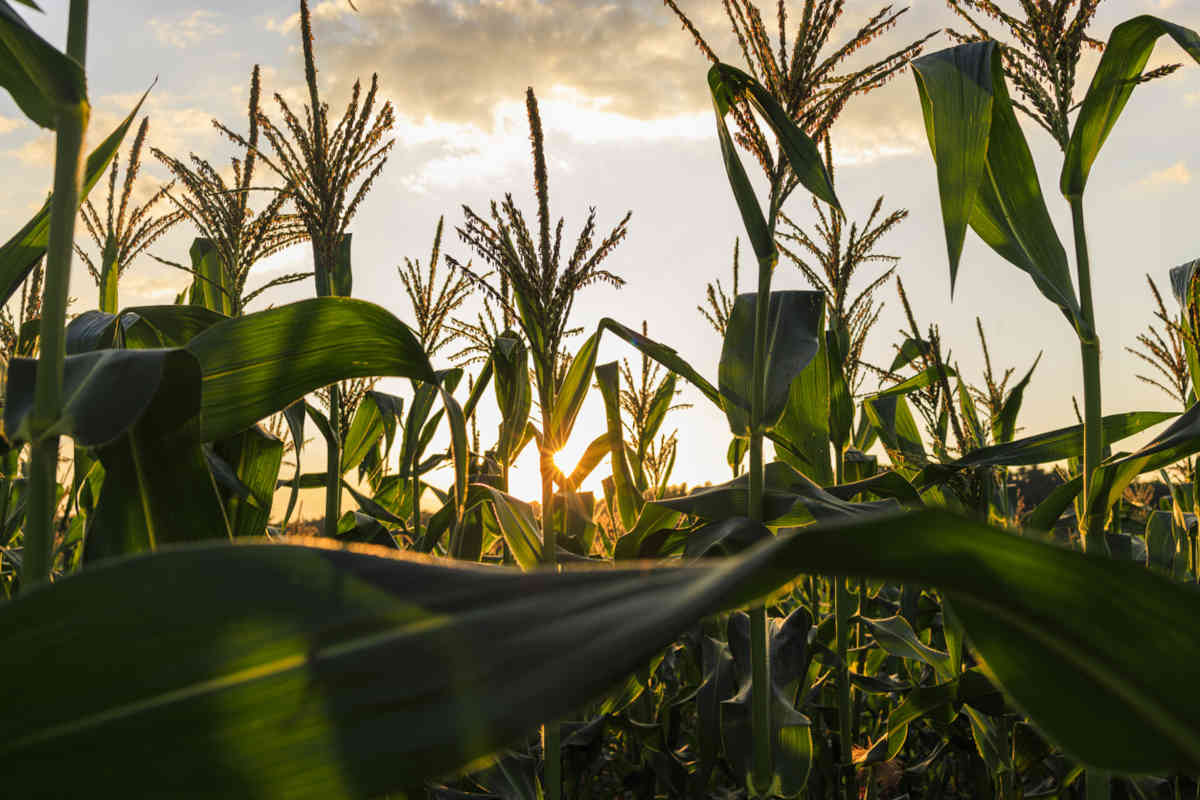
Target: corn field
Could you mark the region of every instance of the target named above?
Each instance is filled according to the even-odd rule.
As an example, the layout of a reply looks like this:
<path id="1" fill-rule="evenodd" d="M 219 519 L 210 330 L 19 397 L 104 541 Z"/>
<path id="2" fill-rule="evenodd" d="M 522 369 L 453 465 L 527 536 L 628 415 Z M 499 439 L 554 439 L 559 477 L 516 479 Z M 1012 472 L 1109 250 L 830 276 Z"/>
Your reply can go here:
<path id="1" fill-rule="evenodd" d="M 1200 403 L 1200 260 L 1149 274 L 1152 323 L 1128 348 L 1177 410 L 1102 413 L 1101 352 L 1084 202 L 1091 169 L 1137 87 L 1200 63 L 1200 34 L 1156 16 L 1134 16 L 1101 41 L 1088 31 L 1100 0 L 948 0 L 948 26 L 890 51 L 878 41 L 906 11 L 889 7 L 844 29 L 842 0 L 724 1 L 737 48 L 720 53 L 675 0 L 659 9 L 704 56 L 715 125 L 710 157 L 719 160 L 744 233 L 704 271 L 712 279 L 696 308 L 722 341 L 707 363 L 689 363 L 671 345 L 668 324 L 610 316 L 585 329 L 573 314 L 578 296 L 638 281 L 613 265 L 636 218 L 608 207 L 557 221 L 551 210 L 549 149 L 535 90 L 525 92 L 535 205 L 523 209 L 511 193 L 437 222 L 429 250 L 398 265 L 395 292 L 411 309 L 411 324 L 354 294 L 354 219 L 397 150 L 379 76 L 354 84 L 340 117 L 323 98 L 312 12 L 299 2 L 305 96 L 274 94 L 257 65 L 250 76 L 246 126 L 214 123 L 238 156 L 227 166 L 157 148 L 140 100 L 89 154 L 88 2 L 70 0 L 65 52 L 25 24 L 35 2 L 0 0 L 0 83 L 30 122 L 54 132 L 53 194 L 0 248 L 3 417 L 0 458 L 0 775 L 4 797 L 487 798 L 819 798 L 1160 798 L 1200 800 L 1200 627 L 1200 535 Z M 1048 366 L 1036 352 L 1022 369 L 994 366 L 986 333 L 1001 321 L 977 318 L 978 341 L 952 343 L 915 315 L 887 235 L 916 213 L 941 217 L 951 291 L 974 238 L 1028 277 L 1078 341 L 1082 391 L 1075 426 L 1031 434 L 1018 423 L 1027 388 Z M 835 140 L 842 111 L 889 81 L 914 81 L 940 207 L 909 211 L 880 198 L 858 219 L 839 203 Z M 728 420 L 709 484 L 690 490 L 671 482 L 687 432 L 684 387 Z M 122 306 L 121 280 L 132 264 L 188 276 L 174 304 Z M 572 466 L 558 462 L 588 397 L 602 400 L 605 426 Z M 867 361 L 886 293 L 905 311 L 887 364 Z M 69 310 L 73 258 L 96 281 L 98 308 Z M 509 483 L 521 453 L 536 454 L 540 494 L 521 498 Z M 307 245 L 306 269 L 263 280 L 264 258 Z M 284 285 L 311 286 L 313 297 L 250 312 L 250 302 Z M 1018 482 L 1038 465 L 1055 470 L 1054 487 L 1033 503 Z M 137 190 L 143 155 L 163 166 L 171 179 L 151 194 Z M 973 384 L 951 346 L 981 349 L 986 370 Z M 162 251 L 167 231 L 195 232 L 186 256 Z M 812 289 L 771 289 L 790 263 Z M 1054 143 L 1056 163 L 1035 163 L 1032 137 Z M 301 494 L 321 494 L 324 513 L 304 521 Z M 625 358 L 598 364 L 601 341 L 620 342 Z M 1157 426 L 1146 445 L 1122 451 L 1121 441 Z M 1042 194 L 1049 169 L 1058 170 L 1060 199 Z M 1070 210 L 1070 232 L 1054 224 L 1055 202 Z M 1146 69 L 1159 49 L 1182 62 Z"/>

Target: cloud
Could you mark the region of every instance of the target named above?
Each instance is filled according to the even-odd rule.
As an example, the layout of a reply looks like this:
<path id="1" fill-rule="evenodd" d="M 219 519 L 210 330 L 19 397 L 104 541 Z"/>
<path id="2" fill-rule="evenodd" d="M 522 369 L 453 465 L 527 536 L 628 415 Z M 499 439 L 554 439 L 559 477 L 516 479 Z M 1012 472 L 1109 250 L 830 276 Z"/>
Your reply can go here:
<path id="1" fill-rule="evenodd" d="M 1142 186 L 1157 187 L 1175 185 L 1185 185 L 1190 183 L 1192 176 L 1185 163 L 1180 161 L 1168 167 L 1154 172 L 1141 181 Z"/>
<path id="2" fill-rule="evenodd" d="M 169 19 L 154 17 L 147 21 L 147 25 L 158 42 L 165 46 L 177 49 L 183 49 L 200 42 L 218 37 L 227 33 L 228 27 L 217 22 L 219 15 L 212 11 L 199 9 L 186 16 Z"/>

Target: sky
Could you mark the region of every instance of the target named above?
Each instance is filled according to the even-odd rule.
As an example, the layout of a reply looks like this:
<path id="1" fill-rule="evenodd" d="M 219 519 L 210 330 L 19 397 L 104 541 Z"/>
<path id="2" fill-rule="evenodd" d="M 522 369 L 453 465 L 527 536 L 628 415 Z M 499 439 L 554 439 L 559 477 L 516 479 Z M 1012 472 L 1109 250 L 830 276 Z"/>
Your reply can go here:
<path id="1" fill-rule="evenodd" d="M 396 270 L 406 257 L 426 261 L 438 218 L 446 218 L 445 251 L 466 262 L 471 255 L 451 231 L 463 223 L 463 204 L 481 212 L 507 192 L 533 217 L 531 166 L 523 99 L 526 86 L 537 92 L 545 132 L 552 216 L 565 216 L 567 232 L 578 231 L 592 205 L 605 232 L 632 210 L 628 236 L 605 264 L 627 284 L 587 288 L 575 301 L 574 323 L 590 331 L 604 315 L 634 327 L 647 320 L 650 336 L 671 346 L 715 383 L 721 340 L 696 309 L 710 280 L 728 285 L 734 239 L 745 235 L 722 168 L 705 78 L 707 61 L 660 0 L 356 0 L 322 0 L 314 4 L 314 31 L 322 95 L 339 115 L 355 79 L 379 74 L 381 95 L 395 105 L 394 147 L 385 170 L 353 222 L 354 295 L 381 304 L 408 322 L 413 318 Z M 880 250 L 896 257 L 919 323 L 937 322 L 963 374 L 978 381 L 983 362 L 974 327 L 978 315 L 988 335 L 994 365 L 1023 371 L 1043 352 L 1019 422 L 1030 433 L 1074 423 L 1071 399 L 1082 387 L 1076 338 L 1063 318 L 1022 274 L 969 235 L 952 297 L 935 178 L 911 71 L 905 70 L 887 86 L 851 102 L 832 134 L 839 196 L 851 219 L 863 219 L 881 193 L 885 210 L 907 208 L 910 216 L 881 242 Z M 245 131 L 249 76 L 255 63 L 262 65 L 264 110 L 276 119 L 275 92 L 297 105 L 304 97 L 296 2 L 155 2 L 93 5 L 86 67 L 93 110 L 89 142 L 103 139 L 149 86 L 150 144 L 181 158 L 193 151 L 218 165 L 236 153 L 211 125 L 213 119 Z M 1147 272 L 1166 290 L 1168 269 L 1200 255 L 1196 231 L 1200 167 L 1200 67 L 1193 62 L 1169 77 L 1138 88 L 1093 169 L 1085 202 L 1102 358 L 1103 412 L 1175 409 L 1174 401 L 1134 377 L 1145 369 L 1125 349 L 1153 318 Z M 51 183 L 52 136 L 24 120 L 7 95 L 0 97 L 0 166 L 7 178 L 0 214 L 14 232 L 40 206 Z M 694 405 L 669 417 L 665 430 L 679 428 L 680 445 L 673 483 L 725 480 L 728 430 L 722 413 L 689 386 L 679 398 Z M 143 256 L 121 279 L 122 305 L 169 303 L 190 278 Z M 1106 0 L 1090 31 L 1105 40 L 1115 24 L 1144 12 L 1200 29 L 1200 5 L 1186 0 Z M 862 57 L 879 56 L 957 21 L 943 0 L 915 0 L 895 28 L 866 48 Z M 1046 133 L 1024 124 L 1061 239 L 1071 250 L 1069 211 L 1056 186 L 1062 155 Z M 741 62 L 718 0 L 678 0 L 723 60 Z M 880 292 L 886 306 L 865 351 L 869 361 L 888 361 L 903 320 L 893 287 Z M 604 427 L 603 401 L 593 392 L 559 461 L 566 468 Z M 301 244 L 258 264 L 249 285 L 311 267 L 311 250 Z M 65 39 L 66 0 L 43 0 L 44 14 L 21 11 L 38 31 L 60 47 Z M 150 250 L 165 259 L 185 262 L 194 231 L 181 224 Z M 839 44 L 883 4 L 851 0 L 831 40 Z M 96 289 L 78 264 L 71 285 L 74 313 L 95 307 Z M 515 495 L 536 496 L 536 459 L 530 451 L 512 476 Z M 255 301 L 259 308 L 312 295 L 307 281 L 278 289 Z M 167 176 L 162 166 L 146 156 L 137 195 L 148 197 Z M 782 260 L 773 288 L 808 288 L 801 271 Z M 483 444 L 493 441 L 498 416 L 490 399 L 479 410 Z M 785 210 L 803 226 L 815 217 L 801 190 Z M 1151 57 L 1150 67 L 1187 58 L 1165 38 Z M 638 355 L 613 338 L 601 346 L 600 363 Z M 313 441 L 304 457 L 323 465 L 320 441 Z M 306 516 L 321 514 L 319 500 L 308 497 Z M 1081 68 L 1081 85 L 1089 78 L 1096 58 Z M 385 381 L 380 388 L 406 393 L 401 383 Z M 950 45 L 940 33 L 926 51 Z M 463 313 L 473 319 L 479 301 L 473 299 Z"/>

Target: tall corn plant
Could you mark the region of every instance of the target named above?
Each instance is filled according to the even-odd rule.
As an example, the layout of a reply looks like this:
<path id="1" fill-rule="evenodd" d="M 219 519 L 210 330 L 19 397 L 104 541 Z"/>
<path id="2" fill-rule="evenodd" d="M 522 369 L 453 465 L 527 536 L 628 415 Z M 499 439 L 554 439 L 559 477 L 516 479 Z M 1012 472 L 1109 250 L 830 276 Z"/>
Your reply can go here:
<path id="1" fill-rule="evenodd" d="M 283 120 L 279 125 L 262 113 L 257 117 L 262 136 L 270 146 L 271 157 L 239 135 L 228 131 L 233 139 L 255 153 L 280 177 L 311 243 L 315 270 L 316 292 L 319 297 L 350 296 L 352 284 L 349 224 L 384 166 L 394 140 L 384 138 L 395 118 L 390 102 L 386 102 L 374 113 L 379 80 L 375 74 L 364 96 L 359 80 L 354 85 L 349 103 L 341 119 L 331 128 L 327 105 L 321 101 L 317 79 L 310 11 L 306 0 L 300 0 L 301 41 L 309 100 L 299 117 L 279 93 L 274 96 Z M 324 533 L 335 537 L 340 516 L 341 486 L 338 480 L 341 458 L 340 432 L 343 425 L 343 407 L 341 386 L 335 384 L 328 387 L 329 430 L 333 433 L 327 445 L 327 476 Z"/>
<path id="2" fill-rule="evenodd" d="M 848 102 L 855 96 L 883 85 L 922 50 L 922 38 L 858 69 L 846 69 L 846 60 L 876 37 L 892 28 L 906 9 L 882 8 L 845 42 L 822 55 L 844 10 L 841 0 L 805 0 L 790 47 L 787 4 L 780 2 L 776 9 L 778 41 L 773 41 L 759 7 L 750 0 L 733 0 L 724 4 L 749 74 L 725 67 L 693 23 L 673 0 L 664 0 L 714 67 L 709 79 L 719 120 L 722 151 L 747 232 L 759 264 L 757 303 L 753 325 L 752 387 L 749 399 L 749 496 L 747 514 L 751 519 L 762 520 L 764 406 L 763 387 L 767 355 L 768 302 L 771 278 L 778 258 L 774 235 L 785 200 L 801 183 L 822 199 L 836 206 L 831 179 L 813 142 L 826 138 Z M 753 784 L 765 791 L 773 771 L 770 745 L 768 636 L 766 609 L 761 607 L 751 611 L 755 743 Z M 751 152 L 769 182 L 767 214 L 759 209 L 743 167 L 732 165 L 736 157 L 735 142 Z M 849 677 L 844 669 L 840 675 L 842 751 L 850 753 Z M 765 115 L 777 137 L 773 149 L 751 108 Z M 848 598 L 842 593 L 839 619 L 849 619 Z M 737 133 L 730 135 L 723 120 L 728 113 L 735 119 Z M 851 793 L 852 773 L 846 771 L 846 792 Z M 845 630 L 839 636 L 839 649 L 845 651 Z M 840 463 L 834 466 L 840 479 Z"/>
<path id="3" fill-rule="evenodd" d="M 216 253 L 220 277 L 204 276 L 199 279 L 214 287 L 231 316 L 240 316 L 251 301 L 267 289 L 304 279 L 312 273 L 295 273 L 277 277 L 254 289 L 247 289 L 249 273 L 256 263 L 308 237 L 308 230 L 297 215 L 286 210 L 289 192 L 274 192 L 261 211 L 253 213 L 249 195 L 258 188 L 254 185 L 260 136 L 260 67 L 254 65 L 249 90 L 247 135 L 243 137 L 215 119 L 212 124 L 226 136 L 245 147 L 245 156 L 230 158 L 231 183 L 209 161 L 193 153 L 186 162 L 155 148 L 150 151 L 172 174 L 179 188 L 166 193 L 179 211 L 188 219 Z"/>
<path id="4" fill-rule="evenodd" d="M 1078 65 L 1084 48 L 1100 46 L 1086 31 L 1100 0 L 1047 4 L 1022 2 L 1020 15 L 1010 15 L 989 0 L 957 0 L 951 6 L 972 25 L 972 34 L 955 34 L 965 43 L 915 61 L 914 68 L 931 149 L 935 157 L 953 289 L 968 225 L 1001 256 L 1031 276 L 1041 293 L 1057 305 L 1079 337 L 1084 389 L 1084 444 L 1081 474 L 1083 507 L 1079 522 L 1084 549 L 1106 552 L 1107 491 L 1094 480 L 1104 446 L 1101 414 L 1100 345 L 1093 306 L 1091 269 L 1084 215 L 1083 196 L 1091 166 L 1136 85 L 1173 71 L 1177 65 L 1142 72 L 1157 39 L 1168 34 L 1194 59 L 1200 61 L 1200 40 L 1194 32 L 1152 16 L 1139 16 L 1115 27 L 1083 101 L 1076 102 L 1074 92 Z M 1049 133 L 1065 155 L 1059 186 L 1071 209 L 1078 296 L 1072 282 L 1066 252 L 1052 224 L 1036 178 L 1036 168 L 1015 114 L 1018 110 Z M 1000 21 L 1016 41 L 1012 45 L 998 44 L 971 14 L 980 11 Z M 1010 98 L 1006 78 L 1019 89 L 1020 99 Z"/>
<path id="5" fill-rule="evenodd" d="M 460 334 L 452 322 L 452 313 L 460 307 L 471 293 L 471 282 L 467 276 L 452 267 L 447 270 L 439 284 L 438 265 L 443 258 L 441 251 L 444 217 L 439 217 L 428 262 L 423 269 L 419 260 L 405 258 L 405 264 L 397 268 L 417 324 L 417 337 L 429 359 L 455 341 Z M 418 471 L 419 449 L 411 446 L 408 463 L 402 466 L 402 475 L 406 470 L 411 482 L 411 500 L 413 516 L 413 535 L 416 542 L 421 540 L 421 478 Z M 413 431 L 422 420 L 406 427 Z M 410 414 L 418 408 L 415 402 Z M 412 388 L 417 392 L 417 385 L 415 381 Z"/>
<path id="6" fill-rule="evenodd" d="M 598 333 L 586 343 L 564 374 L 559 372 L 563 354 L 562 346 L 577 293 L 598 282 L 620 287 L 625 281 L 601 265 L 625 236 L 629 213 L 604 238 L 596 243 L 596 215 L 592 208 L 569 254 L 563 248 L 564 220 L 554 224 L 551 219 L 543 132 L 536 98 L 531 87 L 526 93 L 526 108 L 530 128 L 537 224 L 536 231 L 531 231 L 509 193 L 501 204 L 492 201 L 489 221 L 464 205 L 465 225 L 457 230 L 460 237 L 498 276 L 499 287 L 471 268 L 449 257 L 448 262 L 463 274 L 520 327 L 533 362 L 535 389 L 542 419 L 539 455 L 542 489 L 541 517 L 543 562 L 553 566 L 557 561 L 556 533 L 553 521 L 555 467 L 552 456 L 564 445 L 589 384 L 598 341 Z M 561 766 L 557 726 L 547 724 L 545 749 L 547 796 L 557 799 L 561 792 Z"/>
<path id="7" fill-rule="evenodd" d="M 51 568 L 57 483 L 59 437 L 47 429 L 58 417 L 63 404 L 65 337 L 64 333 L 76 215 L 81 193 L 81 166 L 83 139 L 90 112 L 84 76 L 88 14 L 87 0 L 72 0 L 69 9 L 66 53 L 59 52 L 27 29 L 7 18 L 0 32 L 8 51 L 4 55 L 9 76 L 5 83 L 25 112 L 43 126 L 56 130 L 54 186 L 50 210 L 49 233 L 40 330 L 40 355 L 36 381 L 26 523 L 24 535 L 23 585 L 29 586 L 48 579 Z"/>
<path id="8" fill-rule="evenodd" d="M 76 244 L 75 252 L 84 261 L 99 290 L 99 310 L 115 314 L 118 309 L 118 282 L 120 276 L 136 258 L 183 217 L 183 211 L 175 210 L 155 215 L 154 208 L 168 197 L 172 184 L 164 185 L 142 204 L 129 205 L 141 165 L 141 154 L 149 127 L 149 119 L 145 117 L 139 127 L 130 151 L 118 198 L 118 178 L 119 158 L 114 158 L 109 174 L 108 190 L 103 218 L 90 200 L 84 200 L 80 215 L 86 230 L 99 254 L 98 265 L 85 249 Z"/>

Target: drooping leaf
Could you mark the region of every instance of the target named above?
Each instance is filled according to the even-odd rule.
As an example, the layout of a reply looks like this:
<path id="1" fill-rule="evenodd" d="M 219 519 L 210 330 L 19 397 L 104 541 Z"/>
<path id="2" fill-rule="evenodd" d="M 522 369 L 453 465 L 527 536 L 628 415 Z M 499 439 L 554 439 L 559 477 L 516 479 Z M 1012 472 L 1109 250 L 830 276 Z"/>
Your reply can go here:
<path id="1" fill-rule="evenodd" d="M 494 370 L 496 400 L 501 413 L 501 423 L 497 446 L 497 451 L 502 462 L 511 464 L 522 441 L 532 404 L 532 389 L 528 367 L 528 354 L 525 346 L 519 337 L 498 337 L 491 359 Z"/>
<path id="2" fill-rule="evenodd" d="M 28 118 L 43 128 L 57 129 L 61 115 L 68 113 L 78 115 L 86 120 L 89 109 L 85 74 L 81 64 L 56 48 L 36 33 L 7 2 L 0 2 L 0 83 Z"/>
<path id="3" fill-rule="evenodd" d="M 1195 61 L 1200 62 L 1200 37 L 1192 30 L 1150 15 L 1140 15 L 1118 25 L 1113 29 L 1083 101 L 1068 144 L 1060 183 L 1062 193 L 1068 197 L 1082 195 L 1093 163 L 1105 141 L 1120 116 L 1157 41 L 1162 35 L 1168 35 Z"/>
<path id="4" fill-rule="evenodd" d="M 525 570 L 536 569 L 542 562 L 542 543 L 531 507 L 526 503 L 485 484 L 472 484 L 471 491 L 478 491 L 480 496 L 487 496 L 491 502 L 504 537 L 518 565 Z"/>
<path id="5" fill-rule="evenodd" d="M 1035 164 L 1014 113 L 1005 82 L 999 51 L 994 41 L 966 43 L 915 59 L 913 65 L 928 139 L 936 164 L 953 290 L 968 224 L 998 254 L 1031 276 L 1041 293 L 1056 304 L 1082 334 L 1082 323 L 1066 256 L 1048 213 L 1038 181 Z"/>
<path id="6" fill-rule="evenodd" d="M 200 376 L 196 359 L 183 349 L 162 350 L 105 350 L 66 357 L 64 362 L 63 409 L 47 429 L 45 435 L 70 435 L 80 445 L 91 447 L 111 443 L 145 417 L 149 427 L 161 434 L 173 430 L 194 416 L 199 409 Z M 38 361 L 18 358 L 12 361 L 8 369 L 4 415 L 5 436 L 12 442 L 30 441 Z"/>
<path id="7" fill-rule="evenodd" d="M 191 245 L 189 252 L 193 273 L 193 281 L 188 293 L 189 305 L 203 308 L 227 316 L 232 316 L 235 302 L 233 295 L 235 289 L 230 280 L 231 276 L 222 263 L 220 256 L 212 240 L 204 237 L 196 237 Z"/>
<path id="8" fill-rule="evenodd" d="M 344 298 L 314 298 L 220 322 L 189 341 L 187 348 L 200 362 L 203 373 L 202 407 L 191 436 L 202 442 L 229 436 L 284 408 L 307 393 L 337 381 L 357 377 L 391 376 L 433 381 L 434 376 L 424 352 L 410 329 L 384 309 L 366 302 Z"/>
<path id="9" fill-rule="evenodd" d="M 226 499 L 226 514 L 232 535 L 236 537 L 263 536 L 268 521 L 283 455 L 283 441 L 256 425 L 231 438 L 217 443 L 216 450 L 234 470 L 238 478 L 250 493 L 248 497 L 230 497 Z"/>
<path id="10" fill-rule="evenodd" d="M 824 306 L 823 293 L 809 291 L 782 291 L 771 293 L 768 305 L 762 419 L 752 420 L 751 398 L 754 370 L 754 343 L 756 294 L 739 294 L 732 309 L 723 344 L 719 370 L 719 384 L 723 407 L 734 436 L 748 437 L 754 427 L 763 432 L 773 429 L 783 415 L 788 402 L 791 385 L 818 353 Z"/>
<path id="11" fill-rule="evenodd" d="M 718 63 L 710 68 L 708 79 L 710 88 L 722 116 L 726 113 L 729 98 L 742 96 L 762 114 L 771 129 L 777 136 L 789 166 L 802 185 L 814 195 L 840 211 L 833 185 L 818 147 L 796 124 L 765 87 L 752 76 L 728 64 Z"/>
<path id="12" fill-rule="evenodd" d="M 830 422 L 831 410 L 828 348 L 822 335 L 818 353 L 792 382 L 785 410 L 772 433 L 776 457 L 821 485 L 828 485 L 835 482 L 830 453 Z"/>

